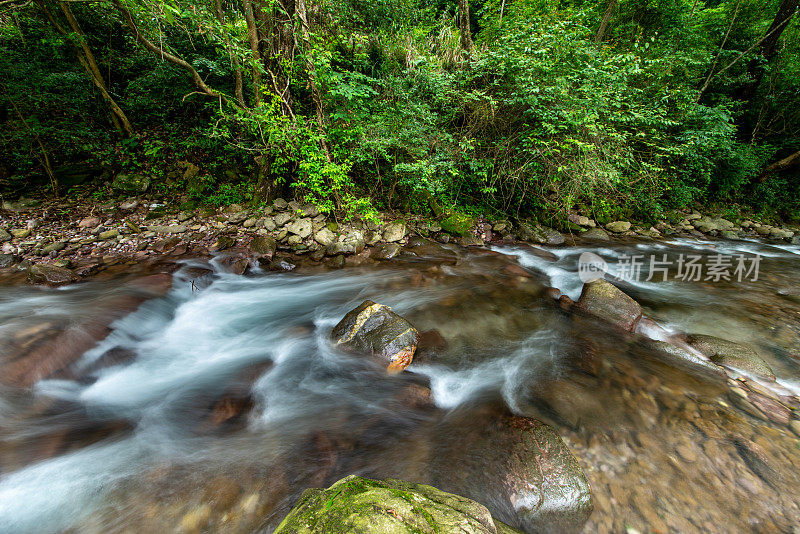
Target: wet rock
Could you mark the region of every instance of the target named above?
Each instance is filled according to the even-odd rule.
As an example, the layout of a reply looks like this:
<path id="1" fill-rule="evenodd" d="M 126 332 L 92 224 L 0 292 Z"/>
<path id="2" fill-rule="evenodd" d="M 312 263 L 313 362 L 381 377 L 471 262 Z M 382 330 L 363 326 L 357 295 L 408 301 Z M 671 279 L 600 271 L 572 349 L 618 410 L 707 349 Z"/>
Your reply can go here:
<path id="1" fill-rule="evenodd" d="M 707 356 L 716 364 L 735 370 L 770 380 L 775 380 L 774 373 L 767 363 L 750 347 L 712 336 L 695 334 L 688 337 L 689 344 Z"/>
<path id="2" fill-rule="evenodd" d="M 511 534 L 519 531 L 495 521 L 486 507 L 472 500 L 445 492 L 433 487 L 394 479 L 378 481 L 351 475 L 337 482 L 327 489 L 309 489 L 304 492 L 295 506 L 277 528 L 275 534 L 350 532 L 366 534 L 411 533 Z"/>
<path id="3" fill-rule="evenodd" d="M 263 268 L 265 268 L 270 271 L 283 272 L 288 272 L 293 270 L 296 268 L 296 264 L 290 258 L 282 257 L 276 257 L 270 261 L 266 262 L 262 260 L 259 262 Z"/>
<path id="4" fill-rule="evenodd" d="M 591 228 L 585 232 L 581 234 L 581 237 L 588 239 L 601 240 L 606 241 L 610 240 L 610 236 L 607 232 L 600 228 Z"/>
<path id="5" fill-rule="evenodd" d="M 662 359 L 671 365 L 682 369 L 690 373 L 695 374 L 716 381 L 723 381 L 727 378 L 724 369 L 703 356 L 692 352 L 691 350 L 663 341 L 653 341 Z"/>
<path id="6" fill-rule="evenodd" d="M 769 397 L 756 392 L 751 391 L 747 397 L 750 402 L 763 413 L 767 419 L 781 425 L 788 425 L 791 419 L 791 410 L 787 407 L 775 399 Z"/>
<path id="7" fill-rule="evenodd" d="M 629 231 L 631 227 L 631 223 L 627 221 L 615 221 L 607 224 L 605 226 L 608 231 L 615 233 L 623 233 Z"/>
<path id="8" fill-rule="evenodd" d="M 328 268 L 333 269 L 339 269 L 344 268 L 346 264 L 346 258 L 342 255 L 337 255 L 327 259 L 325 263 Z"/>
<path id="9" fill-rule="evenodd" d="M 294 234 L 298 236 L 302 239 L 304 239 L 310 236 L 313 230 L 313 224 L 310 218 L 305 218 L 294 221 L 286 226 L 286 230 L 290 233 Z"/>
<path id="10" fill-rule="evenodd" d="M 390 243 L 397 242 L 401 240 L 405 237 L 406 231 L 406 225 L 405 221 L 397 220 L 387 225 L 383 233 L 383 239 Z"/>
<path id="11" fill-rule="evenodd" d="M 313 204 L 309 203 L 304 205 L 299 208 L 300 212 L 306 217 L 312 218 L 317 217 L 320 213 L 318 207 Z"/>
<path id="12" fill-rule="evenodd" d="M 116 191 L 128 193 L 142 193 L 147 191 L 150 186 L 150 178 L 140 174 L 131 174 L 119 173 L 114 179 L 111 184 L 111 188 Z"/>
<path id="13" fill-rule="evenodd" d="M 35 264 L 29 269 L 28 276 L 30 282 L 36 284 L 46 284 L 52 286 L 57 286 L 72 283 L 79 279 L 73 272 L 68 269 L 46 264 Z"/>
<path id="14" fill-rule="evenodd" d="M 780 472 L 776 470 L 771 463 L 767 454 L 759 445 L 752 441 L 741 437 L 734 437 L 733 442 L 737 451 L 744 461 L 747 466 L 757 475 L 768 484 L 776 489 L 782 478 Z"/>
<path id="15" fill-rule="evenodd" d="M 371 256 L 376 259 L 388 260 L 393 258 L 401 251 L 401 246 L 397 243 L 386 243 L 375 248 Z"/>
<path id="16" fill-rule="evenodd" d="M 474 246 L 484 246 L 484 241 L 480 238 L 475 236 L 469 235 L 470 236 L 461 237 L 457 240 L 458 244 L 465 247 Z"/>
<path id="17" fill-rule="evenodd" d="M 441 429 L 442 438 L 449 442 L 443 450 L 450 451 L 436 459 L 448 472 L 440 475 L 438 486 L 471 498 L 484 498 L 494 516 L 509 524 L 527 532 L 556 533 L 579 532 L 591 514 L 593 507 L 589 483 L 576 459 L 555 431 L 547 425 L 537 420 L 491 410 L 476 413 L 473 409 L 450 414 L 447 426 Z"/>
<path id="18" fill-rule="evenodd" d="M 249 266 L 249 262 L 247 258 L 240 255 L 231 255 L 233 256 L 228 256 L 220 260 L 220 265 L 228 272 L 232 274 L 239 275 L 244 274 Z"/>
<path id="19" fill-rule="evenodd" d="M 235 245 L 236 242 L 234 238 L 224 235 L 220 235 L 212 245 L 210 251 L 220 251 L 225 250 Z"/>
<path id="20" fill-rule="evenodd" d="M 634 300 L 608 281 L 601 279 L 585 283 L 582 292 L 577 304 L 579 308 L 590 314 L 598 317 L 629 331 L 633 331 L 642 315 L 641 306 Z"/>
<path id="21" fill-rule="evenodd" d="M 258 258 L 263 258 L 272 259 L 277 249 L 277 242 L 272 236 L 260 235 L 255 237 L 254 237 L 250 244 L 250 251 Z"/>
<path id="22" fill-rule="evenodd" d="M 183 233 L 187 231 L 187 227 L 184 225 L 177 224 L 179 225 L 157 225 L 149 226 L 147 230 L 154 232 L 158 234 L 178 234 Z"/>
<path id="23" fill-rule="evenodd" d="M 277 210 L 283 210 L 287 209 L 288 205 L 288 202 L 282 198 L 276 198 L 273 203 L 273 207 Z"/>
<path id="24" fill-rule="evenodd" d="M 419 341 L 419 333 L 408 321 L 394 312 L 387 306 L 367 300 L 351 311 L 332 329 L 331 337 L 336 344 L 355 351 L 375 355 L 388 365 L 387 370 L 391 372 L 400 372 L 411 363 Z"/>

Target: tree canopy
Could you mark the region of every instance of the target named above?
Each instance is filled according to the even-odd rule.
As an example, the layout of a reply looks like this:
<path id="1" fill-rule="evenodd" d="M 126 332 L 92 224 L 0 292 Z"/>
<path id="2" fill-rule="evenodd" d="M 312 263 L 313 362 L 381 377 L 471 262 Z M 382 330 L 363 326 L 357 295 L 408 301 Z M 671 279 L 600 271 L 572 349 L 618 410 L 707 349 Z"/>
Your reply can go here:
<path id="1" fill-rule="evenodd" d="M 345 0 L 0 0 L 0 185 L 8 196 L 41 191 L 67 195 L 76 184 L 91 182 L 97 195 L 116 172 L 141 172 L 153 176 L 154 186 L 187 202 L 218 203 L 246 200 L 257 202 L 292 193 L 317 202 L 323 210 L 353 213 L 376 209 L 426 211 L 442 204 L 476 212 L 553 216 L 577 208 L 600 218 L 624 216 L 652 219 L 679 207 L 717 202 L 800 220 L 800 40 L 796 0 L 606 0 L 601 2 L 524 0 L 378 0 L 370 3 Z M 196 176 L 171 177 L 165 169 L 176 162 L 189 162 L 201 169 Z"/>

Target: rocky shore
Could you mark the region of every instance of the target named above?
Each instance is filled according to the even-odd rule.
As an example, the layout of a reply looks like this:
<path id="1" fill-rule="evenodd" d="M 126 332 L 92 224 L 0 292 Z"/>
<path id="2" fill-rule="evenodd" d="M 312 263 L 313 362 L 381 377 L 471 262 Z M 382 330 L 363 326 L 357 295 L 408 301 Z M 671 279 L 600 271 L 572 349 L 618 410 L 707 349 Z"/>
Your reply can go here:
<path id="1" fill-rule="evenodd" d="M 329 269 L 394 258 L 411 236 L 472 247 L 492 244 L 521 242 L 548 245 L 573 244 L 579 240 L 650 239 L 685 236 L 733 239 L 761 238 L 793 243 L 800 242 L 797 228 L 772 226 L 746 220 L 736 222 L 696 212 L 681 214 L 682 220 L 674 224 L 664 221 L 648 228 L 623 220 L 602 224 L 579 214 L 570 214 L 561 231 L 524 220 L 496 220 L 473 217 L 458 213 L 443 214 L 438 221 L 411 215 L 401 218 L 384 215 L 375 220 L 337 221 L 319 212 L 314 205 L 278 198 L 269 206 L 248 208 L 234 204 L 216 210 L 203 208 L 188 212 L 175 209 L 162 199 L 132 197 L 120 202 L 88 203 L 73 201 L 46 202 L 27 200 L 4 202 L 0 211 L 0 270 L 25 274 L 30 282 L 57 285 L 71 283 L 106 270 L 167 258 L 223 256 L 223 262 L 231 272 L 241 274 L 257 266 L 265 270 L 288 271 L 303 263 L 320 263 Z"/>

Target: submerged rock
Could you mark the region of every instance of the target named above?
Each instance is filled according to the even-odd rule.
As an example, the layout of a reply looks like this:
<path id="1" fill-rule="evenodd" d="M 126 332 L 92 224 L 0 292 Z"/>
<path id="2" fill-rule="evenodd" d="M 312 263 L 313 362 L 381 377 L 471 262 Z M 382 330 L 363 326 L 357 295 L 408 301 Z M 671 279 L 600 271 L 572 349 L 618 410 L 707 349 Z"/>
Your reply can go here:
<path id="1" fill-rule="evenodd" d="M 750 347 L 709 335 L 694 334 L 688 337 L 690 345 L 709 357 L 715 364 L 752 375 L 774 381 L 775 376 L 769 365 Z"/>
<path id="2" fill-rule="evenodd" d="M 331 337 L 338 344 L 359 352 L 369 353 L 378 356 L 387 363 L 389 372 L 400 372 L 411 363 L 420 338 L 418 331 L 405 319 L 386 306 L 367 300 L 348 313 L 332 330 Z"/>
<path id="3" fill-rule="evenodd" d="M 509 534 L 520 532 L 494 519 L 486 507 L 472 500 L 440 490 L 430 486 L 393 479 L 378 481 L 351 475 L 335 483 L 327 489 L 309 489 L 304 492 L 295 506 L 277 528 L 274 534 L 348 532 L 365 534 L 412 533 Z"/>
<path id="4" fill-rule="evenodd" d="M 442 430 L 442 436 L 448 442 L 441 450 L 452 451 L 438 458 L 440 479 L 436 484 L 440 487 L 477 500 L 484 500 L 494 516 L 527 532 L 546 533 L 571 533 L 580 531 L 593 510 L 592 496 L 588 481 L 576 459 L 555 431 L 547 425 L 535 419 L 503 413 L 490 409 L 481 414 L 471 410 L 451 415 L 448 424 Z"/>
<path id="5" fill-rule="evenodd" d="M 695 353 L 688 349 L 663 341 L 653 341 L 659 350 L 659 354 L 664 361 L 672 366 L 680 368 L 694 374 L 715 380 L 725 380 L 726 376 L 724 369 L 700 355 Z"/>
<path id="6" fill-rule="evenodd" d="M 577 306 L 588 313 L 612 323 L 628 331 L 633 331 L 642 315 L 641 307 L 636 301 L 609 282 L 603 279 L 599 279 L 584 284 Z"/>

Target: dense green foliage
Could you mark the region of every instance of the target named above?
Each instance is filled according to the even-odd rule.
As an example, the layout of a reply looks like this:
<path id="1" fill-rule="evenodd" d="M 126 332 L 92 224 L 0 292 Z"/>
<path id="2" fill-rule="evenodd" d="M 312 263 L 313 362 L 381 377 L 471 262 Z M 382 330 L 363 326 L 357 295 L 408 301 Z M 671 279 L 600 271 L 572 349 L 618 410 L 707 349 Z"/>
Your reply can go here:
<path id="1" fill-rule="evenodd" d="M 443 204 L 474 212 L 522 214 L 548 218 L 576 208 L 601 219 L 623 216 L 653 219 L 671 209 L 709 203 L 739 205 L 768 214 L 800 219 L 800 178 L 791 156 L 800 150 L 800 45 L 796 2 L 661 0 L 584 1 L 490 0 L 470 3 L 474 50 L 461 50 L 457 4 L 428 0 L 357 2 L 346 0 L 196 3 L 146 0 L 68 2 L 81 31 L 71 30 L 63 2 L 5 2 L 0 19 L 0 183 L 11 196 L 48 187 L 47 158 L 64 194 L 75 184 L 91 182 L 97 195 L 118 171 L 152 174 L 154 186 L 187 202 L 218 204 L 296 194 L 318 201 L 323 209 L 368 212 L 374 208 L 426 212 Z M 110 95 L 130 121 L 132 132 L 124 131 L 86 66 L 82 42 L 91 50 Z M 135 38 L 138 33 L 191 66 L 204 84 L 199 85 L 186 68 L 160 56 Z M 195 177 L 172 170 L 177 162 L 190 162 L 201 169 Z M 247 37 L 251 28 L 257 35 L 257 59 Z M 788 7 L 790 14 L 774 31 L 776 17 Z M 248 5 L 255 9 L 255 27 L 247 21 Z M 237 69 L 243 81 L 241 92 L 235 84 Z M 789 156 L 786 165 L 768 166 Z"/>

